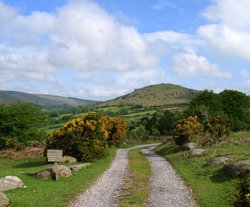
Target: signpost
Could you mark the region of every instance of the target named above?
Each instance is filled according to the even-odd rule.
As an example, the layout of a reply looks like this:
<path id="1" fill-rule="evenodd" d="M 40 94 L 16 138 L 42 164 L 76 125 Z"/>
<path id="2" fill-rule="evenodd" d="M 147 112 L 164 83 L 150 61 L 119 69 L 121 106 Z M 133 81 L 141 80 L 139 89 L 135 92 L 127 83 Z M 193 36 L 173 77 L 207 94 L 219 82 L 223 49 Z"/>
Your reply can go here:
<path id="1" fill-rule="evenodd" d="M 63 150 L 52 149 L 48 149 L 50 150 L 47 150 L 47 156 L 48 162 L 54 162 L 54 163 L 55 179 L 58 180 L 59 180 L 59 173 L 58 166 L 58 162 L 61 162 L 63 157 Z"/>

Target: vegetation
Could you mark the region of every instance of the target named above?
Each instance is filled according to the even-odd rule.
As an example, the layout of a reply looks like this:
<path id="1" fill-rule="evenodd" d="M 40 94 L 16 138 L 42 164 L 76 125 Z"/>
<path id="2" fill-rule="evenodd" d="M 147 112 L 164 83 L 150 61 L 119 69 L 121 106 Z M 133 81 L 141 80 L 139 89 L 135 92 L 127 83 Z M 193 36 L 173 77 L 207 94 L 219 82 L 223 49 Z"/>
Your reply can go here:
<path id="1" fill-rule="evenodd" d="M 242 179 L 237 185 L 236 199 L 234 203 L 234 206 L 237 207 L 250 207 L 250 177 L 246 177 Z"/>
<path id="2" fill-rule="evenodd" d="M 210 166 L 204 167 L 205 163 L 212 158 L 220 156 L 229 156 L 230 158 L 229 164 L 234 162 L 238 160 L 245 160 L 250 159 L 249 148 L 250 150 L 250 142 L 247 142 L 248 137 L 249 139 L 250 133 L 248 132 L 240 132 L 236 133 L 232 133 L 224 142 L 219 145 L 207 146 L 205 156 L 201 157 L 196 157 L 190 156 L 190 152 L 184 151 L 180 152 L 176 152 L 176 147 L 175 143 L 170 141 L 166 144 L 162 145 L 157 148 L 156 152 L 161 155 L 165 157 L 174 167 L 178 172 L 184 179 L 192 190 L 195 198 L 198 202 L 200 206 L 205 207 L 211 207 L 212 202 L 212 206 L 221 207 L 229 207 L 234 205 L 235 191 L 236 184 L 240 181 L 238 178 L 233 179 L 227 175 L 222 165 L 216 166 Z"/>
<path id="3" fill-rule="evenodd" d="M 124 106 L 131 105 L 141 105 L 145 107 L 154 106 L 174 105 L 177 106 L 188 105 L 191 99 L 196 95 L 197 95 L 198 91 L 186 88 L 181 86 L 170 84 L 156 84 L 158 85 L 153 85 L 149 86 L 139 89 L 135 89 L 133 92 L 115 99 L 104 102 L 99 104 L 99 106 L 117 106 L 126 105 Z"/>
<path id="4" fill-rule="evenodd" d="M 200 121 L 203 122 L 208 118 L 215 117 L 219 116 L 229 123 L 230 129 L 234 131 L 240 130 L 247 129 L 250 123 L 250 110 L 249 112 L 250 104 L 250 100 L 248 96 L 241 92 L 232 90 L 225 90 L 218 94 L 211 91 L 206 90 L 201 92 L 194 98 L 193 98 L 189 107 L 185 112 L 186 116 L 194 115 L 198 116 Z"/>
<path id="5" fill-rule="evenodd" d="M 203 141 L 203 145 L 210 145 L 217 144 L 221 142 L 223 137 L 228 136 L 229 136 L 230 132 L 230 130 L 228 124 L 220 117 L 214 117 L 206 120 L 203 125 L 204 127 L 203 126 L 204 135 L 203 133 L 204 138 Z"/>
<path id="6" fill-rule="evenodd" d="M 118 202 L 119 206 L 123 207 L 134 206 L 132 207 L 140 206 L 144 206 L 144 204 L 149 194 L 149 189 L 148 185 L 151 172 L 150 166 L 149 162 L 145 156 L 140 153 L 140 150 L 131 150 L 129 153 L 129 164 L 127 177 L 124 182 L 123 185 L 121 194 L 119 198 L 118 197 Z"/>
<path id="7" fill-rule="evenodd" d="M 107 152 L 109 146 L 115 145 L 119 145 L 125 136 L 126 136 L 127 128 L 126 122 L 118 118 L 102 117 L 99 113 L 93 112 L 82 118 L 78 118 L 74 119 L 69 122 L 62 128 L 48 135 L 45 151 L 45 153 L 47 149 L 62 149 L 65 155 L 69 155 L 74 157 L 78 159 L 78 161 L 90 161 L 104 156 Z"/>
<path id="8" fill-rule="evenodd" d="M 52 180 L 44 181 L 37 180 L 33 175 L 35 173 L 41 170 L 52 167 L 52 165 L 47 163 L 41 155 L 36 157 L 31 158 L 30 156 L 26 156 L 25 159 L 17 160 L 11 160 L 3 157 L 2 153 L 0 153 L 0 178 L 10 174 L 19 177 L 23 181 L 26 188 L 18 189 L 5 192 L 11 202 L 11 207 L 18 207 L 22 206 L 29 207 L 42 207 L 46 206 L 55 207 L 67 206 L 70 201 L 79 193 L 83 191 L 101 175 L 110 165 L 115 155 L 115 150 L 110 148 L 108 155 L 92 163 L 79 172 L 73 172 L 73 176 L 66 178 L 60 178 L 60 180 L 56 182 Z"/>
<path id="9" fill-rule="evenodd" d="M 198 117 L 196 116 L 191 116 L 184 119 L 180 120 L 176 123 L 173 134 L 173 138 L 176 144 L 179 145 L 185 144 L 185 143 L 193 141 L 194 136 L 200 134 L 201 130 L 201 125 L 198 120 Z"/>
<path id="10" fill-rule="evenodd" d="M 41 105 L 41 106 L 50 108 L 70 108 L 73 106 L 85 105 L 98 103 L 97 101 L 85 100 L 73 98 L 69 98 L 58 96 L 49 95 L 37 94 L 33 94 L 20 92 L 14 91 L 0 91 L 0 103 L 12 103 L 10 104 L 21 102 L 28 102 Z"/>
<path id="11" fill-rule="evenodd" d="M 104 127 L 108 134 L 106 139 L 109 146 L 120 146 L 126 137 L 127 135 L 127 122 L 119 118 L 115 118 L 107 116 L 103 116 L 101 119 L 101 121 L 104 125 Z"/>
<path id="12" fill-rule="evenodd" d="M 42 111 L 40 106 L 29 103 L 19 103 L 11 105 L 5 104 L 1 104 L 0 107 L 0 148 L 10 147 L 17 148 L 21 147 L 21 145 L 26 144 L 30 141 L 35 140 L 43 140 L 44 136 L 37 128 L 46 118 L 46 114 Z"/>

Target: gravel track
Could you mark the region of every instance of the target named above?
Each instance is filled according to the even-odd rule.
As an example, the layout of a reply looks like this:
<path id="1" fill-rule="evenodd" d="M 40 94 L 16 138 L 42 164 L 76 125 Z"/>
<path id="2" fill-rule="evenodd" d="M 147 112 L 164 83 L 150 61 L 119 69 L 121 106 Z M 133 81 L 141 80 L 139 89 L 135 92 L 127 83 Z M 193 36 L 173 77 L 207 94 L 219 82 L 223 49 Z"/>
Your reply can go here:
<path id="1" fill-rule="evenodd" d="M 195 201 L 192 198 L 190 189 L 187 188 L 184 183 L 176 173 L 170 164 L 163 158 L 157 155 L 148 148 L 141 150 L 146 156 L 149 160 L 151 165 L 152 171 L 152 175 L 150 179 L 150 190 L 151 188 L 150 196 L 148 200 L 146 205 L 149 207 L 192 207 L 195 205 Z M 128 165 L 128 151 L 132 149 L 136 149 L 148 147 L 153 148 L 159 144 L 154 144 L 152 145 L 141 145 L 127 149 L 119 149 L 109 169 L 105 171 L 103 175 L 97 179 L 97 181 L 93 184 L 86 190 L 82 193 L 78 195 L 74 201 L 70 203 L 69 207 L 116 207 L 116 199 L 119 195 L 125 177 L 127 173 Z"/>
<path id="2" fill-rule="evenodd" d="M 143 149 L 142 151 L 149 160 L 151 165 L 152 173 L 150 180 L 150 188 L 151 190 L 149 198 L 147 202 L 147 207 L 192 207 L 196 205 L 195 201 L 192 199 L 191 190 L 188 188 L 186 186 L 182 179 L 179 177 L 169 162 L 167 162 L 164 158 L 157 155 L 149 149 Z"/>
<path id="3" fill-rule="evenodd" d="M 122 185 L 124 176 L 126 175 L 128 163 L 128 150 L 123 149 L 119 149 L 117 152 L 116 156 L 112 163 L 111 167 L 106 171 L 104 173 L 93 185 L 84 192 L 78 196 L 74 202 L 69 206 L 73 207 L 114 207 L 116 206 L 115 201 L 115 199 L 119 194 L 120 189 Z"/>

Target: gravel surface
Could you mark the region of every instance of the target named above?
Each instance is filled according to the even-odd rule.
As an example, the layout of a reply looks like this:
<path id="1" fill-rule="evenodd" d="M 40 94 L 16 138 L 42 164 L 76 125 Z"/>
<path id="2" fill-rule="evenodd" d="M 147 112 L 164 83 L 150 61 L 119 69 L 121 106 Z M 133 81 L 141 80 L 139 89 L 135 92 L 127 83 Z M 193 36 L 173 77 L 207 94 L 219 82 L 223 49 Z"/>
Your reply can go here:
<path id="1" fill-rule="evenodd" d="M 126 175 L 128 163 L 128 150 L 123 149 L 119 149 L 117 152 L 116 156 L 112 163 L 111 167 L 89 188 L 84 192 L 78 196 L 74 202 L 69 206 L 74 207 L 112 207 L 116 206 L 115 201 L 115 199 L 119 194 L 120 189 L 122 185 L 124 176 Z"/>
<path id="2" fill-rule="evenodd" d="M 147 202 L 147 206 L 152 207 L 191 207 L 195 206 L 195 202 L 192 198 L 190 189 L 186 187 L 185 183 L 182 180 L 177 174 L 169 162 L 168 162 L 163 158 L 157 155 L 149 149 L 143 149 L 142 152 L 146 155 L 150 162 L 152 170 L 152 175 L 150 179 L 150 188 L 151 190 L 149 198 Z"/>

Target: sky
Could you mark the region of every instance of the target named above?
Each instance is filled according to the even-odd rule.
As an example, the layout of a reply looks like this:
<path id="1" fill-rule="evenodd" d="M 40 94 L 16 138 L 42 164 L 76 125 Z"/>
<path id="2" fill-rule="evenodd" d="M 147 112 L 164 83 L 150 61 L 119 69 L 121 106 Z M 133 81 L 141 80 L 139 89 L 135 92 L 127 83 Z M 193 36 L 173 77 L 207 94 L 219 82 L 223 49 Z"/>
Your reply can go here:
<path id="1" fill-rule="evenodd" d="M 154 84 L 165 83 L 170 83 L 200 90 L 208 89 L 217 92 L 227 89 L 238 90 L 250 95 L 250 0 L 133 0 L 45 0 L 41 1 L 25 0 L 0 0 L 0 90 L 12 90 L 33 93 L 40 93 L 96 100 L 106 100 L 129 93 L 135 89 Z"/>

